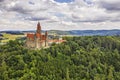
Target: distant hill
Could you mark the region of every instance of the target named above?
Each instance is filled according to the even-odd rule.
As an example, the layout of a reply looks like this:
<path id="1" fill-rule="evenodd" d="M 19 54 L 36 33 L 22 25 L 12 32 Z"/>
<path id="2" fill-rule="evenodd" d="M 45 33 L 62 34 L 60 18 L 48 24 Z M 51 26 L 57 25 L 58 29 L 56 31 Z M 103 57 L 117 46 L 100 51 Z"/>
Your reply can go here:
<path id="1" fill-rule="evenodd" d="M 83 36 L 93 36 L 96 35 L 105 36 L 109 35 L 108 36 L 116 35 L 120 35 L 120 30 L 72 30 L 68 31 L 54 30 L 48 30 L 48 33 L 51 34 L 65 35 L 70 35 Z M 17 35 L 31 32 L 35 32 L 35 30 L 30 30 L 32 31 L 1 31 L 0 33 L 4 33 L 13 34 L 19 34 Z M 46 31 L 41 31 L 44 32 Z"/>
<path id="2" fill-rule="evenodd" d="M 55 33 L 61 35 L 72 35 L 85 36 L 89 36 L 98 35 L 102 36 L 113 35 L 120 35 L 120 30 L 77 30 L 65 31 L 51 30 L 47 32 L 51 33 Z"/>
<path id="3" fill-rule="evenodd" d="M 23 31 L 1 31 L 0 33 L 4 33 L 17 35 L 22 35 L 23 33 Z"/>
<path id="4" fill-rule="evenodd" d="M 69 30 L 70 34 L 75 35 L 88 36 L 98 35 L 102 36 L 111 35 L 120 35 L 120 30 L 82 30 L 84 31 L 78 30 L 72 30 L 74 31 L 70 31 Z"/>

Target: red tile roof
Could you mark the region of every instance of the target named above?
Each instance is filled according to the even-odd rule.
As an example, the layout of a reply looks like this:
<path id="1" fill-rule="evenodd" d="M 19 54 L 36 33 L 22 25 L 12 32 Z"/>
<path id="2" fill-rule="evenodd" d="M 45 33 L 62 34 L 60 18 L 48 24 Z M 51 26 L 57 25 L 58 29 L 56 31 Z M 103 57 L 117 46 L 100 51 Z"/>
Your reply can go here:
<path id="1" fill-rule="evenodd" d="M 37 38 L 41 38 L 41 40 L 46 40 L 46 36 L 44 35 L 39 34 L 41 33 L 38 33 L 34 34 L 27 34 L 27 38 L 33 39 L 33 41 L 36 35 Z"/>
<path id="2" fill-rule="evenodd" d="M 45 35 L 41 35 L 42 40 L 46 40 L 46 36 Z"/>
<path id="3" fill-rule="evenodd" d="M 27 34 L 27 38 L 29 38 L 34 40 L 34 34 L 30 33 L 32 34 L 28 33 L 30 34 Z"/>
<path id="4" fill-rule="evenodd" d="M 41 37 L 41 34 L 40 33 L 36 33 L 36 37 L 39 38 Z"/>

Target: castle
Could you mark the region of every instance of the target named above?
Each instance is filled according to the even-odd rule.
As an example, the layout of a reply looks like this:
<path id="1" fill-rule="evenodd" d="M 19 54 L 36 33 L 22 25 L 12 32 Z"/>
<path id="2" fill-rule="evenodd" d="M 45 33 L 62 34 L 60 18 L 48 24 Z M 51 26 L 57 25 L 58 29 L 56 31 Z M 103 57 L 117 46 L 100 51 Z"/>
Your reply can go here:
<path id="1" fill-rule="evenodd" d="M 48 32 L 47 31 L 43 34 L 42 35 L 40 22 L 38 22 L 37 27 L 37 29 L 35 33 L 29 33 L 27 34 L 26 45 L 27 48 L 33 48 L 37 49 L 44 48 L 49 46 L 53 43 L 57 43 L 56 44 L 64 42 L 66 40 L 58 39 L 48 39 Z"/>

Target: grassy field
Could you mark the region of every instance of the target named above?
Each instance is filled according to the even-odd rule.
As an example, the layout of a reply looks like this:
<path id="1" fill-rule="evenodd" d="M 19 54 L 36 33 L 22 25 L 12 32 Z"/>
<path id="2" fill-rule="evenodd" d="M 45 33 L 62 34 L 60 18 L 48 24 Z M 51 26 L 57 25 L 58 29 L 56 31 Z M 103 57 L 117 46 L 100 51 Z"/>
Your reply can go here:
<path id="1" fill-rule="evenodd" d="M 10 40 L 14 40 L 21 37 L 24 37 L 26 35 L 16 35 L 3 33 L 3 38 L 5 39 L 0 41 L 3 43 L 5 43 L 9 41 Z"/>

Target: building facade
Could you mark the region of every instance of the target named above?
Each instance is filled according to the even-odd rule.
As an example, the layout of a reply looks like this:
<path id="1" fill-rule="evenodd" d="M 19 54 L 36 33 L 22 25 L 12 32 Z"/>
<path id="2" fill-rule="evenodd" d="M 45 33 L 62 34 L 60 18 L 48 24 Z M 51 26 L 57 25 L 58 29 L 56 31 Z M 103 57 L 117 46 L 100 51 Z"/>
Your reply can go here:
<path id="1" fill-rule="evenodd" d="M 47 42 L 48 36 L 48 34 L 46 30 L 45 34 L 42 34 L 41 30 L 41 26 L 39 22 L 38 21 L 37 28 L 37 29 L 35 33 L 28 33 L 27 35 L 26 46 L 29 48 L 38 48 L 38 49 L 43 47 L 47 47 L 48 45 L 48 40 Z"/>
<path id="2" fill-rule="evenodd" d="M 66 41 L 61 39 L 62 38 L 56 39 L 49 39 L 48 36 L 48 32 L 47 31 L 43 34 L 42 35 L 41 26 L 39 22 L 38 21 L 37 28 L 37 29 L 35 33 L 27 33 L 26 46 L 27 48 L 31 48 L 36 49 L 45 48 L 51 46 L 52 43 L 54 43 L 58 44 Z"/>

